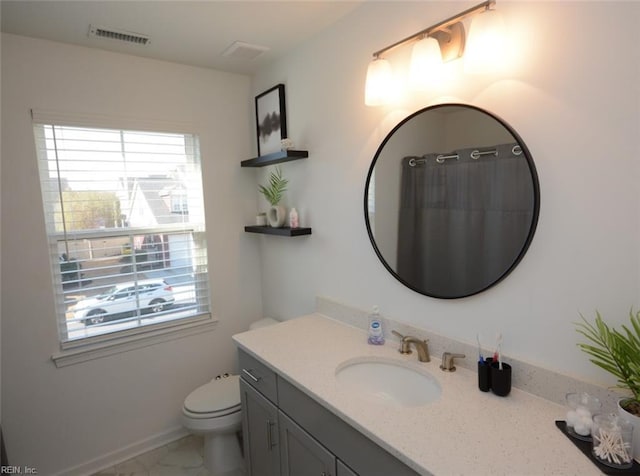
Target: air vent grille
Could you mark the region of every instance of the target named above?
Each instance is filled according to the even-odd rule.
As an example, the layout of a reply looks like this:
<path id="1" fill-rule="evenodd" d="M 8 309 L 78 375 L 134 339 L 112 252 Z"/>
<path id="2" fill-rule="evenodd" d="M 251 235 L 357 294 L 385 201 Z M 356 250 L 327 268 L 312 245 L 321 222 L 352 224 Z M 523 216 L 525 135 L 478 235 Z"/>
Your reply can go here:
<path id="1" fill-rule="evenodd" d="M 270 49 L 267 47 L 239 41 L 235 41 L 222 52 L 222 56 L 244 60 L 250 60 L 254 59 Z"/>
<path id="2" fill-rule="evenodd" d="M 93 25 L 90 25 L 89 36 L 92 37 L 104 38 L 136 44 L 143 45 L 147 45 L 151 42 L 148 36 L 136 33 Z"/>

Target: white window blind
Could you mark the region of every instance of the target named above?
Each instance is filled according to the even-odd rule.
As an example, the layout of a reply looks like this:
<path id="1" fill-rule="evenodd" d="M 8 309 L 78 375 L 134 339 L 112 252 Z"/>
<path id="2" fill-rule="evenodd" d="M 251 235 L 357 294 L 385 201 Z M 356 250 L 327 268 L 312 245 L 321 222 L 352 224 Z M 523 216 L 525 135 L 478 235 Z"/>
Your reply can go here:
<path id="1" fill-rule="evenodd" d="M 50 120 L 42 121 L 34 114 L 34 127 L 54 285 L 60 334 L 63 347 L 105 340 L 210 316 L 210 303 L 205 233 L 205 220 L 198 140 L 193 134 L 124 130 L 63 125 Z"/>

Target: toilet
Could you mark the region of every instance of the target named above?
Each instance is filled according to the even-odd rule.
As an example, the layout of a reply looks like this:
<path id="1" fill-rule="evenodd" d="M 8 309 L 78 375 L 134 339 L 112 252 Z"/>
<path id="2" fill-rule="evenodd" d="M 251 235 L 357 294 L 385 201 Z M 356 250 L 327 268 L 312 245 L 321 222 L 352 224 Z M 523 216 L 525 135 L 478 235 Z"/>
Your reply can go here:
<path id="1" fill-rule="evenodd" d="M 244 467 L 238 435 L 242 425 L 241 401 L 238 375 L 225 374 L 216 377 L 208 383 L 197 388 L 186 397 L 182 410 L 182 425 L 194 434 L 204 435 L 204 450 L 203 455 L 205 468 L 215 475 L 221 475 Z M 279 322 L 270 318 L 264 318 L 250 325 L 250 330 L 275 324 Z"/>

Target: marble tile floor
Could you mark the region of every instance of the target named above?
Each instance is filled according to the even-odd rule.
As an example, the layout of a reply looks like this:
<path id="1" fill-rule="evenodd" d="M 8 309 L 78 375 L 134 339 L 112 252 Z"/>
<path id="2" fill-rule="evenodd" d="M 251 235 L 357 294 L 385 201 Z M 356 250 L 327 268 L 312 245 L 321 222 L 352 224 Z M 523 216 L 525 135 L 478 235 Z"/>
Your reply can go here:
<path id="1" fill-rule="evenodd" d="M 206 470 L 203 465 L 202 450 L 202 437 L 191 435 L 177 441 L 143 454 L 95 474 L 92 476 L 244 476 L 244 472 L 240 471 L 227 473 L 223 475 L 215 475 Z"/>

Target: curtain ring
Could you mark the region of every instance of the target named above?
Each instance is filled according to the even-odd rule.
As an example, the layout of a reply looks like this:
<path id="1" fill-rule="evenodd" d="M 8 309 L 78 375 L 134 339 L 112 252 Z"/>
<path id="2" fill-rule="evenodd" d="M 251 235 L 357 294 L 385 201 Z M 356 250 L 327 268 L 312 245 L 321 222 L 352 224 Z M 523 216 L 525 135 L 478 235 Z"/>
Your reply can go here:
<path id="1" fill-rule="evenodd" d="M 411 157 L 408 163 L 408 164 L 410 167 L 414 167 L 416 166 L 416 162 L 415 158 Z"/>
<path id="2" fill-rule="evenodd" d="M 492 155 L 497 157 L 498 153 L 497 149 L 491 149 L 493 150 L 488 150 L 481 152 L 479 150 L 475 150 L 470 153 L 470 157 L 474 160 L 478 160 L 481 157 L 485 155 Z"/>
<path id="3" fill-rule="evenodd" d="M 513 145 L 512 151 L 513 155 L 515 155 L 517 156 L 522 154 L 522 149 L 520 145 L 515 145 L 514 147 Z"/>
<path id="4" fill-rule="evenodd" d="M 455 154 L 447 155 L 441 154 L 437 156 L 436 161 L 437 163 L 441 164 L 445 162 L 446 160 L 451 159 L 459 160 L 459 154 Z"/>

